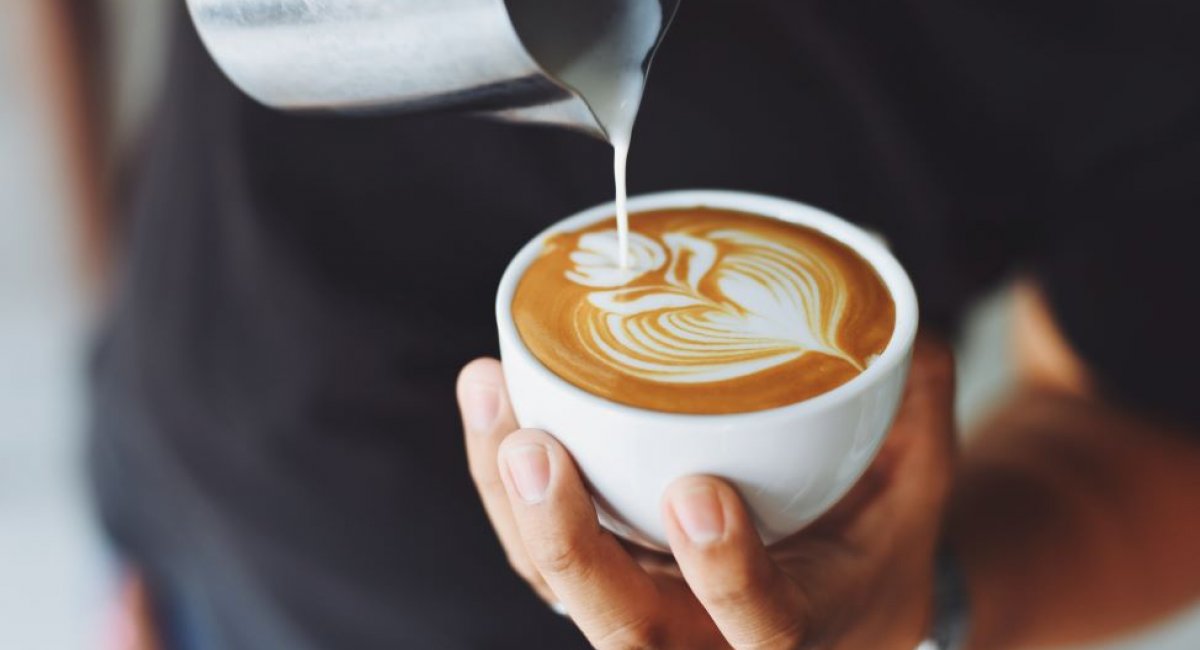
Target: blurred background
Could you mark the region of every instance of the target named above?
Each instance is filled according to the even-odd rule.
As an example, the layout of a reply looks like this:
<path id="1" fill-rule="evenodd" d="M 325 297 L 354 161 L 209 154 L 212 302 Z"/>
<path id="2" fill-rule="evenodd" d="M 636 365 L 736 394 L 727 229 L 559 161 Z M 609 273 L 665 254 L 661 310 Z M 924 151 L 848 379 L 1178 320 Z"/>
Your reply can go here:
<path id="1" fill-rule="evenodd" d="M 85 428 L 84 379 L 89 334 L 98 309 L 86 262 L 89 233 L 67 171 L 71 165 L 55 89 L 44 81 L 55 48 L 45 42 L 44 17 L 37 0 L 5 0 L 0 7 L 0 649 L 61 650 L 112 647 L 110 608 L 120 575 L 110 560 L 90 507 L 82 459 Z M 165 3 L 136 0 L 109 0 L 105 22 L 120 29 L 109 38 L 106 55 L 116 68 L 110 104 L 114 150 L 118 152 L 151 103 L 162 55 L 161 30 Z"/>
<path id="2" fill-rule="evenodd" d="M 98 312 L 98 293 L 89 277 L 96 235 L 67 172 L 72 164 L 61 128 L 62 94 L 45 83 L 44 70 L 55 49 L 40 40 L 38 0 L 6 0 L 0 14 L 0 403 L 0 649 L 63 650 L 117 647 L 109 614 L 121 574 L 109 556 L 90 509 L 81 458 L 85 431 L 84 379 L 89 333 Z M 112 69 L 104 99 L 110 123 L 105 148 L 115 157 L 131 145 L 153 104 L 163 59 L 163 32 L 169 3 L 140 0 L 108 0 L 103 22 L 110 27 L 103 47 Z M 1006 289 L 982 302 L 975 311 L 960 351 L 959 418 L 965 425 L 973 421 L 1006 390 L 1008 380 L 1006 327 L 1009 301 Z M 1200 613 L 1198 609 L 1137 638 L 1114 644 L 1110 648 L 1181 650 L 1200 648 Z"/>
<path id="3" fill-rule="evenodd" d="M 0 366 L 0 648 L 84 648 L 99 628 L 108 568 L 87 506 L 79 456 L 83 419 L 81 373 L 88 317 L 77 263 L 71 204 L 61 172 L 63 163 L 35 62 L 29 60 L 34 47 L 32 3 L 6 2 L 0 17 L 0 198 Z"/>

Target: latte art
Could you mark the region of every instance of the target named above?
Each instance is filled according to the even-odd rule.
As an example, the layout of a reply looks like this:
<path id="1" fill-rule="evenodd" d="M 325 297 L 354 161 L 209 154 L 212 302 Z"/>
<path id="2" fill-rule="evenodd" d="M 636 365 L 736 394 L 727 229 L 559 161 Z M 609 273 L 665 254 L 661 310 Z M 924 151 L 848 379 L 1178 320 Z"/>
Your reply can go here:
<path id="1" fill-rule="evenodd" d="M 843 245 L 813 230 L 761 217 L 725 211 L 696 209 L 637 214 L 629 237 L 628 264 L 621 266 L 618 233 L 610 223 L 554 237 L 521 282 L 514 300 L 514 317 L 525 343 L 548 368 L 578 386 L 616 401 L 659 410 L 705 413 L 735 412 L 785 405 L 831 389 L 861 372 L 885 347 L 893 326 L 894 308 L 884 285 L 868 264 Z"/>
<path id="2" fill-rule="evenodd" d="M 847 292 L 844 284 L 829 265 L 800 249 L 777 243 L 735 228 L 704 232 L 702 228 L 684 226 L 662 234 L 662 244 L 641 235 L 631 266 L 625 269 L 611 267 L 617 236 L 610 230 L 581 237 L 578 251 L 570 255 L 577 268 L 567 272 L 566 277 L 585 286 L 614 286 L 619 288 L 592 291 L 576 309 L 575 334 L 598 360 L 627 375 L 664 382 L 701 383 L 741 378 L 792 360 L 811 351 L 842 358 L 861 371 L 861 364 L 837 346 L 836 335 Z M 656 271 L 670 260 L 661 283 L 629 286 L 644 270 Z"/>

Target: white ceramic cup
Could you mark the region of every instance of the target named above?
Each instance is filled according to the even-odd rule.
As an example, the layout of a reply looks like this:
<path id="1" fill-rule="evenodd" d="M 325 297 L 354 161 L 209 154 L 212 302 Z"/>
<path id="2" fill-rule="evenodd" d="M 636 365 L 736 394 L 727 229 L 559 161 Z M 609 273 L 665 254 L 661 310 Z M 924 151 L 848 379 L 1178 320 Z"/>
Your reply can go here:
<path id="1" fill-rule="evenodd" d="M 512 405 L 520 427 L 549 431 L 569 450 L 590 485 L 604 526 L 633 541 L 660 549 L 667 547 L 660 502 L 666 487 L 678 478 L 699 473 L 728 479 L 745 499 L 766 544 L 790 536 L 827 510 L 849 490 L 871 462 L 887 432 L 897 410 L 910 363 L 918 318 L 916 295 L 907 274 L 879 239 L 839 218 L 798 202 L 741 192 L 697 190 L 668 192 L 634 197 L 628 203 L 631 212 L 704 206 L 752 213 L 811 227 L 851 247 L 875 268 L 892 295 L 896 316 L 894 331 L 883 353 L 861 374 L 833 390 L 790 405 L 766 410 L 724 415 L 676 414 L 621 405 L 576 387 L 549 371 L 525 346 L 512 319 L 511 306 L 516 286 L 551 234 L 581 229 L 615 214 L 612 203 L 594 207 L 555 224 L 523 247 L 507 268 L 499 288 L 496 308 L 504 373 Z"/>

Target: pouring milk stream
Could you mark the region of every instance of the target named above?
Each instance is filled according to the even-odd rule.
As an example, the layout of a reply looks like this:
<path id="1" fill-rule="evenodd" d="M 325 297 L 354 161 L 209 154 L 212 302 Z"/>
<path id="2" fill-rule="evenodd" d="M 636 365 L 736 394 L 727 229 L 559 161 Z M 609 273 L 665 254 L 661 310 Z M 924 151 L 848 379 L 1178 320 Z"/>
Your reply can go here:
<path id="1" fill-rule="evenodd" d="M 264 104 L 280 109 L 358 113 L 447 110 L 483 112 L 504 120 L 550 124 L 578 130 L 609 141 L 613 147 L 621 266 L 628 264 L 625 162 L 651 58 L 680 0 L 330 0 L 289 4 L 286 12 L 261 11 L 261 0 L 187 0 L 189 12 L 205 45 L 223 71 L 243 91 Z"/>
<path id="2" fill-rule="evenodd" d="M 618 229 L 618 259 L 622 269 L 628 266 L 628 223 L 626 170 L 633 129 L 641 102 L 648 69 L 648 53 L 652 53 L 671 16 L 665 15 L 663 7 L 655 0 L 620 0 L 596 3 L 546 3 L 539 0 L 516 0 L 508 2 L 510 14 L 528 49 L 547 71 L 582 97 L 598 121 L 614 151 L 614 180 Z"/>

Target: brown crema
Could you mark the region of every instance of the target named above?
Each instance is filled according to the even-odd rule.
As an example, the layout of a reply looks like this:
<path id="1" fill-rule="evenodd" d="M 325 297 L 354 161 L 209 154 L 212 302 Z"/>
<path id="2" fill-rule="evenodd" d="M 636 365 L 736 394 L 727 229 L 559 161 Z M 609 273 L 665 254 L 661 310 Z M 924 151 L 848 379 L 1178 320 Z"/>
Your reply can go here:
<path id="1" fill-rule="evenodd" d="M 895 307 L 888 289 L 871 265 L 849 247 L 817 230 L 757 215 L 709 208 L 686 208 L 632 214 L 628 268 L 619 267 L 615 223 L 612 218 L 577 231 L 552 235 L 518 284 L 512 303 L 513 319 L 524 344 L 544 366 L 573 385 L 617 403 L 664 412 L 695 414 L 726 414 L 782 407 L 827 392 L 860 374 L 887 345 L 894 329 Z"/>

